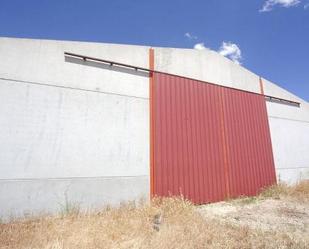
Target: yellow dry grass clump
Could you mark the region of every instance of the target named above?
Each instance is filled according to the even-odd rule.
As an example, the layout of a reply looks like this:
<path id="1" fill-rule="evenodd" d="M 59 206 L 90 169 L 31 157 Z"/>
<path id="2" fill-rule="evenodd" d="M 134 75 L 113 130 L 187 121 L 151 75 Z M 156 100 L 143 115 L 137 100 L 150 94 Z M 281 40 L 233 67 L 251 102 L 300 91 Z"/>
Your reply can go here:
<path id="1" fill-rule="evenodd" d="M 286 198 L 288 197 L 297 199 L 297 201 L 309 201 L 309 180 L 302 180 L 304 181 L 300 181 L 298 184 L 292 185 L 288 185 L 284 183 L 280 183 L 272 186 L 264 190 L 260 195 L 260 197 L 265 198 L 272 198 L 277 199 Z"/>
<path id="2" fill-rule="evenodd" d="M 100 212 L 92 213 L 73 212 L 65 215 L 49 216 L 28 220 L 20 220 L 5 224 L 0 224 L 0 248 L 41 248 L 45 249 L 84 248 L 154 248 L 158 249 L 189 248 L 308 248 L 308 240 L 298 240 L 286 234 L 273 231 L 267 232 L 245 227 L 234 226 L 221 220 L 211 219 L 205 219 L 190 202 L 180 198 L 154 199 L 151 203 L 128 203 L 117 208 L 106 208 Z M 304 185 L 300 185 L 287 193 L 301 194 L 308 196 L 308 182 Z"/>

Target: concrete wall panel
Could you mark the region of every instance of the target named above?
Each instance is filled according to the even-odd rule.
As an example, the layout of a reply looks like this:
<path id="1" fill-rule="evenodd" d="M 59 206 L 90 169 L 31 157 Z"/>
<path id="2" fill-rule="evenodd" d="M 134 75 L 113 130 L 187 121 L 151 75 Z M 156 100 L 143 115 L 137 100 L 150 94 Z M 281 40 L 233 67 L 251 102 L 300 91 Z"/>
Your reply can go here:
<path id="1" fill-rule="evenodd" d="M 92 90 L 111 93 L 122 94 L 141 97 L 148 98 L 148 74 L 137 73 L 133 70 L 126 70 L 101 66 L 103 64 L 84 62 L 81 60 L 65 60 L 64 51 L 120 62 L 148 68 L 148 47 L 124 45 L 80 42 L 58 41 L 23 39 L 0 38 L 0 56 L 5 59 L 0 60 L 0 77 L 2 78 L 42 83 L 47 84 Z"/>
<path id="2" fill-rule="evenodd" d="M 278 181 L 290 184 L 294 184 L 300 181 L 305 179 L 309 179 L 309 169 L 308 167 L 306 168 L 296 168 L 282 169 L 278 168 L 276 171 Z"/>
<path id="3" fill-rule="evenodd" d="M 66 202 L 85 208 L 97 207 L 107 204 L 114 204 L 142 197 L 149 198 L 149 123 L 148 74 L 95 63 L 69 59 L 64 57 L 65 51 L 146 67 L 148 66 L 148 47 L 107 44 L 4 38 L 0 38 L 0 115 L 0 216 L 6 218 L 10 215 L 17 217 L 25 213 L 56 212 L 64 208 Z"/>
<path id="4" fill-rule="evenodd" d="M 149 199 L 149 176 L 141 176 L 137 177 L 110 177 L 84 178 L 50 179 L 11 180 L 0 180 L 0 219 L 7 220 L 12 218 L 50 213 L 66 212 L 67 209 L 77 208 L 81 210 L 94 209 L 99 209 L 106 205 L 117 205 L 122 201 L 144 199 Z"/>
<path id="5" fill-rule="evenodd" d="M 266 95 L 268 95 L 275 96 L 280 98 L 287 99 L 298 102 L 303 101 L 302 99 L 284 89 L 275 84 L 271 82 L 266 79 L 262 78 L 263 83 L 264 87 L 264 91 Z"/>
<path id="6" fill-rule="evenodd" d="M 309 147 L 309 122 L 291 120 L 279 118 L 274 118 L 270 117 L 269 119 L 275 164 L 277 172 L 278 179 L 292 183 L 296 182 L 298 180 L 306 178 L 309 179 L 309 175 L 305 172 L 309 172 L 309 155 L 308 151 Z"/>
<path id="7" fill-rule="evenodd" d="M 303 101 L 302 100 L 300 108 L 298 107 L 282 104 L 270 102 L 267 102 L 267 108 L 269 117 L 279 118 L 283 119 L 294 120 L 302 122 L 309 122 L 309 104 Z"/>
<path id="8" fill-rule="evenodd" d="M 191 49 L 156 48 L 155 49 L 155 69 L 159 71 L 175 74 L 213 83 L 245 90 L 260 93 L 259 77 L 239 65 L 211 50 L 205 50 L 199 51 Z"/>
<path id="9" fill-rule="evenodd" d="M 300 108 L 293 106 L 270 102 L 267 103 L 268 115 L 271 117 L 290 119 L 309 122 L 309 106 L 308 102 L 305 101 L 291 93 L 267 80 L 263 79 L 264 87 L 265 94 L 268 95 L 277 97 L 298 102 L 300 102 Z"/>
<path id="10" fill-rule="evenodd" d="M 40 178 L 51 177 L 128 176 L 149 175 L 149 114 L 148 99 L 139 98 L 53 87 L 36 85 L 0 80 L 0 171 L 0 179 Z"/>

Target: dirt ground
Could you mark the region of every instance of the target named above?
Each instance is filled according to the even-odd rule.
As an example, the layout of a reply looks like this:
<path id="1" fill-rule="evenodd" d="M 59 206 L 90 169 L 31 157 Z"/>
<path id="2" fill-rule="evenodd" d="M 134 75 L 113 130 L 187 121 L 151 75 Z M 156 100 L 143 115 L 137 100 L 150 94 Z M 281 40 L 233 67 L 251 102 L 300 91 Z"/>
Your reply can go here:
<path id="1" fill-rule="evenodd" d="M 227 202 L 223 202 L 201 206 L 196 209 L 206 219 L 218 219 L 233 225 L 248 227 L 252 229 L 258 229 L 264 231 L 273 231 L 287 233 L 291 236 L 298 239 L 305 238 L 309 238 L 309 202 L 304 202 L 294 201 L 296 200 L 291 198 L 277 199 L 266 199 L 245 198 Z"/>

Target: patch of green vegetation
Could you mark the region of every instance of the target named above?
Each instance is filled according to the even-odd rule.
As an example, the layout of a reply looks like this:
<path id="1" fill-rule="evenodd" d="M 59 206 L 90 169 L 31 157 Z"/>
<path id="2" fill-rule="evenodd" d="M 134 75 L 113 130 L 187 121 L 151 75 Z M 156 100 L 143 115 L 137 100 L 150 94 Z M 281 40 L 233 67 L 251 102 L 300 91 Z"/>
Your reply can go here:
<path id="1" fill-rule="evenodd" d="M 65 203 L 63 204 L 60 203 L 61 208 L 60 211 L 60 215 L 63 216 L 69 215 L 72 214 L 78 214 L 80 211 L 80 207 L 79 205 L 75 203 L 71 203 L 68 199 L 66 192 L 64 195 L 65 197 Z"/>
<path id="2" fill-rule="evenodd" d="M 258 200 L 258 198 L 254 196 L 255 197 L 241 196 L 243 197 L 239 197 L 234 199 L 227 199 L 226 201 L 232 204 L 237 205 L 247 205 L 256 203 Z"/>
<path id="3" fill-rule="evenodd" d="M 238 203 L 242 205 L 244 205 L 253 204 L 257 202 L 257 198 L 255 197 L 243 197 L 245 198 L 241 198 L 237 200 Z"/>

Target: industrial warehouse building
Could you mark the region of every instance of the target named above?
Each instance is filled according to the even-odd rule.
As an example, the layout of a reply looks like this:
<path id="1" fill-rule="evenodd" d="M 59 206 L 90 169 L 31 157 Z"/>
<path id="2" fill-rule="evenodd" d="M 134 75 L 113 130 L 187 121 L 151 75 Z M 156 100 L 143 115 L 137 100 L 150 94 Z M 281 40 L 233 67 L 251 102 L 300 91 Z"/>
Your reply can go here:
<path id="1" fill-rule="evenodd" d="M 107 204 L 115 205 L 121 202 L 154 196 L 182 195 L 198 204 L 218 201 L 242 195 L 255 195 L 262 188 L 280 181 L 292 183 L 309 177 L 309 103 L 213 51 L 207 50 L 180 49 L 98 43 L 0 38 L 0 216 L 4 218 L 58 211 L 73 205 L 82 208 L 99 208 Z"/>

